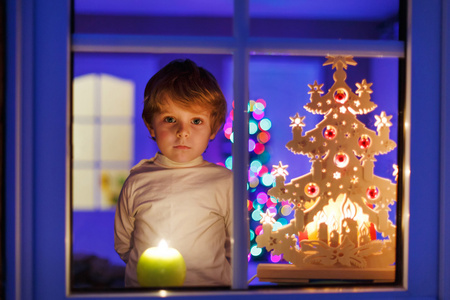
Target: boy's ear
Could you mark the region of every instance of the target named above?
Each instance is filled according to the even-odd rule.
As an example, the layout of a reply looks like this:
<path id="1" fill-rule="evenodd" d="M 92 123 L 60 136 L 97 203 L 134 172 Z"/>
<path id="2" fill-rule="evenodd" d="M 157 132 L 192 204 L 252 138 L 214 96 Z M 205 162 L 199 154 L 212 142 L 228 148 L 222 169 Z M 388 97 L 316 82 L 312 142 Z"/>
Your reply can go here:
<path id="1" fill-rule="evenodd" d="M 152 126 L 150 126 L 152 125 L 146 122 L 148 121 L 144 121 L 144 122 L 146 126 L 149 131 L 152 138 L 155 138 L 155 132 Z"/>

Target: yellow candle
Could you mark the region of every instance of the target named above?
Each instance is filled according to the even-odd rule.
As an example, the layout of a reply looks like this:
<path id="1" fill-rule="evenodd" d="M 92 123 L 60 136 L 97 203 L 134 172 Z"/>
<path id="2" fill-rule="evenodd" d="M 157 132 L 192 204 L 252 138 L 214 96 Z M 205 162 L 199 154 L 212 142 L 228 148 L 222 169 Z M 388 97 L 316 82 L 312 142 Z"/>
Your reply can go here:
<path id="1" fill-rule="evenodd" d="M 137 277 L 139 284 L 143 287 L 159 287 L 182 286 L 184 282 L 186 273 L 186 266 L 183 258 L 179 251 L 173 248 L 169 248 L 166 242 L 162 240 L 158 247 L 149 248 L 143 252 L 138 261 L 137 268 Z"/>

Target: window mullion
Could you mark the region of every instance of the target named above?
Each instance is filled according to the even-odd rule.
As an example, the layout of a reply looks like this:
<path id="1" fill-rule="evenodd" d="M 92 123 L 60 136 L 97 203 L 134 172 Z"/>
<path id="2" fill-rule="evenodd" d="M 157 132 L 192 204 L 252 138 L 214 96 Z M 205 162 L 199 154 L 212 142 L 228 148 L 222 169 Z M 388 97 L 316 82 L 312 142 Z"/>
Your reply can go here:
<path id="1" fill-rule="evenodd" d="M 235 42 L 233 37 L 214 37 L 210 36 L 206 37 L 200 36 L 162 36 L 140 35 L 101 34 L 72 34 L 72 51 L 77 52 L 102 52 L 125 53 L 185 53 L 208 54 L 231 54 L 234 48 Z"/>
<path id="2" fill-rule="evenodd" d="M 236 46 L 236 39 L 238 35 L 234 37 L 170 36 L 153 36 L 106 34 L 72 34 L 72 51 L 77 52 L 152 53 L 184 53 L 207 54 L 228 54 L 232 53 L 241 46 Z M 404 41 L 384 40 L 349 40 L 323 39 L 285 38 L 251 37 L 245 36 L 247 48 L 253 54 L 259 54 L 274 53 L 282 55 L 325 56 L 331 53 L 335 55 L 344 54 L 351 54 L 358 57 L 404 57 L 405 45 Z"/>
<path id="3" fill-rule="evenodd" d="M 405 54 L 405 44 L 403 41 L 385 40 L 353 40 L 349 39 L 343 40 L 331 39 L 277 38 L 263 38 L 251 37 L 248 41 L 249 48 L 252 54 L 268 54 L 266 53 L 285 55 L 318 56 L 326 56 L 331 54 L 336 55 L 351 55 L 359 57 L 393 57 L 404 58 Z"/>
<path id="4" fill-rule="evenodd" d="M 234 134 L 233 153 L 234 188 L 233 195 L 233 241 L 232 264 L 232 289 L 247 289 L 247 272 L 248 264 L 247 257 L 248 253 L 249 229 L 247 212 L 248 150 L 248 103 L 249 91 L 248 84 L 249 54 L 247 43 L 249 28 L 249 0 L 234 0 L 234 18 L 233 22 L 234 30 L 234 36 L 236 40 L 236 48 L 233 54 L 234 72 L 234 111 L 233 130 Z"/>

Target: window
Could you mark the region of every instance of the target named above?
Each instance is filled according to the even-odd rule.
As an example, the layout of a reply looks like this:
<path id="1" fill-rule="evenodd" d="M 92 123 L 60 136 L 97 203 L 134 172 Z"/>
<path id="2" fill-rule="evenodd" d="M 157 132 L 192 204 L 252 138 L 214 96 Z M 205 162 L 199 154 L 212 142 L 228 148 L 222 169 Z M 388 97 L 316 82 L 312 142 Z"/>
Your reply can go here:
<path id="1" fill-rule="evenodd" d="M 68 53 L 69 4 L 64 1 L 56 3 L 48 0 L 31 1 L 35 10 L 30 10 L 28 5 L 16 5 L 16 1 L 8 1 L 6 18 L 8 25 L 6 99 L 12 99 L 6 102 L 6 183 L 5 234 L 8 241 L 6 245 L 6 297 L 31 298 L 34 294 L 39 299 L 67 298 L 66 285 L 65 246 L 71 234 L 64 228 L 68 219 L 65 201 L 66 190 L 69 185 L 67 178 L 67 146 L 69 142 L 67 106 L 69 62 Z M 409 33 L 407 43 L 407 99 L 412 99 L 404 111 L 406 116 L 411 115 L 413 126 L 410 151 L 406 151 L 405 161 L 411 163 L 411 186 L 405 185 L 405 199 L 411 198 L 411 219 L 405 223 L 405 233 L 411 232 L 404 245 L 409 247 L 408 256 L 409 268 L 405 266 L 409 284 L 402 289 L 369 290 L 372 298 L 400 297 L 436 297 L 447 294 L 445 287 L 448 264 L 444 252 L 439 256 L 440 243 L 443 248 L 448 235 L 445 214 L 448 209 L 439 193 L 440 187 L 445 191 L 445 181 L 440 183 L 441 176 L 439 166 L 445 164 L 445 143 L 442 144 L 442 158 L 438 159 L 441 147 L 439 132 L 445 132 L 448 126 L 439 123 L 440 105 L 448 99 L 440 94 L 441 68 L 446 62 L 437 54 L 441 46 L 447 44 L 448 34 L 442 37 L 440 29 L 444 27 L 440 15 L 448 16 L 448 8 L 440 1 L 429 3 L 414 0 L 409 2 Z M 328 290 L 337 300 L 365 295 L 368 290 L 340 288 Z M 292 296 L 305 293 L 302 289 L 272 290 L 265 292 Z M 259 292 L 238 292 L 240 297 L 252 299 L 260 296 Z M 323 294 L 311 294 L 309 288 L 307 298 L 321 298 Z M 79 47 L 80 40 L 74 36 L 73 48 Z M 424 241 L 422 237 L 426 237 L 426 253 L 421 246 Z M 368 48 L 381 50 L 364 41 Z M 405 130 L 409 132 L 410 123 L 405 123 Z M 278 50 L 287 48 L 277 43 Z M 440 213 L 443 223 L 439 224 L 438 217 Z M 277 50 L 272 42 L 270 50 Z M 317 49 L 316 54 L 326 55 Z M 442 287 L 442 293 L 437 292 Z"/>
<path id="2" fill-rule="evenodd" d="M 359 279 L 373 277 L 374 281 L 395 282 L 395 268 L 386 266 L 382 275 L 369 275 L 371 260 L 370 255 L 366 257 L 356 254 L 350 259 L 350 253 L 343 250 L 349 243 L 345 242 L 345 213 L 341 213 L 348 204 L 363 214 L 352 217 L 355 222 L 353 241 L 355 253 L 382 243 L 387 245 L 396 240 L 397 209 L 401 204 L 396 195 L 396 176 L 398 165 L 398 64 L 398 58 L 355 58 L 356 66 L 348 65 L 346 81 L 348 86 L 333 80 L 338 68 L 332 70 L 332 65 L 321 66 L 328 60 L 322 57 L 282 56 L 251 56 L 250 61 L 250 98 L 265 103 L 264 116 L 259 122 L 259 116 L 250 115 L 250 128 L 257 123 L 260 130 L 250 131 L 250 141 L 255 141 L 256 145 L 250 156 L 249 210 L 251 237 L 249 272 L 259 276 L 251 282 L 250 286 L 272 282 L 308 285 L 312 279 L 351 279 L 344 268 L 338 268 L 339 264 L 363 267 Z M 371 100 L 378 108 L 365 104 L 363 98 L 355 98 L 341 101 L 355 101 L 355 107 L 371 110 L 370 112 L 350 113 L 351 106 L 338 104 L 339 109 L 327 106 L 341 100 L 326 95 L 338 91 L 353 92 L 364 85 L 363 79 L 367 79 Z M 378 119 L 385 114 L 390 121 L 386 123 L 392 145 L 377 153 L 373 170 L 368 170 L 363 155 L 357 154 L 362 148 L 375 150 L 387 146 L 387 140 L 375 142 L 378 137 L 368 132 L 376 132 L 379 124 Z M 393 225 L 380 231 L 382 225 L 368 220 L 373 219 L 370 215 L 382 218 L 383 213 Z M 356 198 L 364 199 L 365 204 L 376 208 L 366 214 L 361 204 L 357 204 Z M 292 267 L 288 261 L 299 267 L 299 273 L 289 274 Z M 271 139 L 261 144 L 259 134 L 267 134 Z M 372 136 L 370 146 L 360 143 L 367 139 L 366 133 Z M 389 205 L 371 202 L 381 200 L 381 193 Z M 314 93 L 314 87 L 322 91 L 320 100 Z M 368 171 L 373 179 L 366 178 L 361 169 Z M 390 184 L 382 188 L 381 178 Z M 262 130 L 266 120 L 272 125 Z M 299 222 L 305 222 L 304 227 L 296 227 Z M 382 206 L 388 211 L 377 213 Z M 337 277 L 330 273 L 339 269 Z M 376 258 L 390 256 L 386 253 Z M 322 270 L 319 274 L 314 274 L 317 269 Z M 314 263 L 305 263 L 312 259 Z M 334 282 L 327 281 L 328 286 Z M 390 190 L 394 193 L 388 196 Z"/>
<path id="3" fill-rule="evenodd" d="M 359 65 L 349 72 L 348 84 L 352 86 L 366 77 L 372 77 L 378 90 L 373 93 L 373 101 L 382 107 L 385 99 L 393 115 L 397 115 L 400 83 L 398 78 L 399 62 L 404 56 L 400 27 L 399 4 L 388 0 L 384 5 L 365 3 L 362 7 L 350 1 L 341 5 L 303 4 L 285 3 L 269 4 L 251 3 L 247 13 L 245 6 L 235 8 L 234 20 L 236 45 L 232 36 L 233 9 L 226 0 L 218 6 L 204 7 L 195 2 L 189 10 L 181 15 L 179 8 L 183 5 L 174 0 L 173 5 L 144 7 L 138 11 L 131 6 L 123 7 L 108 6 L 106 10 L 97 10 L 84 1 L 75 0 L 74 67 L 75 74 L 86 65 L 91 66 L 93 72 L 116 69 L 129 70 L 123 78 L 129 81 L 135 72 L 129 63 L 120 63 L 124 56 L 133 57 L 134 62 L 143 61 L 152 66 L 160 56 L 159 52 L 170 52 L 180 56 L 194 56 L 215 66 L 220 65 L 213 73 L 221 77 L 228 99 L 235 99 L 237 122 L 244 122 L 248 99 L 264 105 L 265 119 L 272 125 L 262 131 L 273 138 L 265 144 L 269 157 L 264 161 L 267 175 L 273 166 L 277 164 L 274 160 L 283 160 L 296 167 L 292 174 L 306 174 L 311 165 L 305 157 L 290 157 L 284 146 L 291 133 L 287 121 L 308 102 L 308 85 L 317 79 L 330 89 L 332 82 L 332 70 L 322 66 L 324 58 L 328 53 L 353 54 Z M 232 283 L 235 288 L 246 286 L 246 280 L 252 277 L 259 262 L 280 260 L 256 245 L 255 239 L 262 211 L 268 207 L 277 207 L 280 212 L 284 205 L 285 214 L 282 223 L 288 223 L 293 213 L 292 204 L 271 204 L 267 191 L 272 183 L 268 181 L 264 192 L 249 197 L 251 220 L 250 237 L 252 241 L 248 275 Z M 240 132 L 238 128 L 234 134 L 238 136 L 233 149 L 235 160 L 239 157 L 242 161 L 235 163 L 236 178 L 246 178 L 247 171 L 242 165 L 255 162 L 242 151 L 247 147 L 247 132 Z M 136 142 L 146 130 L 135 126 L 135 135 L 128 140 L 134 140 L 134 157 L 127 160 L 135 162 L 142 153 Z M 235 194 L 242 206 L 242 199 L 247 193 L 246 187 L 238 184 L 243 181 L 236 179 L 238 186 Z M 237 238 L 237 250 L 241 255 L 245 252 L 247 236 L 243 235 Z M 137 80 L 136 96 L 143 91 L 141 81 L 155 72 L 149 72 Z M 397 163 L 397 151 L 393 151 L 385 163 L 390 166 Z M 391 130 L 391 137 L 399 144 L 396 125 L 401 121 L 394 117 L 395 125 Z M 96 70 L 92 65 L 93 60 L 110 62 Z M 321 119 L 316 117 L 306 125 L 311 129 Z M 374 122 L 365 117 L 367 127 L 374 128 Z M 398 223 L 395 209 L 391 214 L 393 221 Z M 231 85 L 233 71 L 235 84 L 233 93 Z M 74 232 L 74 251 L 78 234 Z M 381 165 L 376 168 L 383 171 L 388 169 Z M 257 190 L 255 184 L 250 183 L 251 189 Z M 284 119 L 278 119 L 279 114 L 285 114 Z M 213 159 L 225 161 L 224 156 Z M 356 39 L 363 39 L 365 43 L 359 43 Z M 383 56 L 389 58 L 365 58 Z M 237 210 L 236 214 L 246 215 Z"/>
<path id="4" fill-rule="evenodd" d="M 83 53 L 74 53 L 73 110 L 73 151 L 72 182 L 73 186 L 72 203 L 72 215 L 73 287 L 78 290 L 85 290 L 89 288 L 108 287 L 114 288 L 123 287 L 124 269 L 125 264 L 114 250 L 114 219 L 115 209 L 122 184 L 127 177 L 131 168 L 142 160 L 152 158 L 157 151 L 156 144 L 150 137 L 141 117 L 143 106 L 143 92 L 150 77 L 171 60 L 182 57 L 191 59 L 215 74 L 227 99 L 231 99 L 232 89 L 232 61 L 230 55 L 168 54 L 141 53 L 137 54 L 123 53 Z M 203 155 L 206 160 L 225 165 L 227 155 L 231 153 L 231 145 L 221 131 L 210 144 Z M 93 265 L 101 263 L 104 268 L 103 277 L 89 276 L 90 272 L 94 272 Z M 233 107 L 230 101 L 229 108 Z"/>
<path id="5" fill-rule="evenodd" d="M 132 158 L 134 126 L 131 121 L 134 113 L 134 83 L 106 74 L 97 74 L 93 73 L 74 78 L 73 91 L 74 104 L 73 139 L 74 150 L 73 167 L 73 210 L 80 210 L 90 209 L 94 210 L 111 209 L 117 201 L 118 194 L 131 166 Z M 101 184 L 97 184 L 100 180 Z"/>

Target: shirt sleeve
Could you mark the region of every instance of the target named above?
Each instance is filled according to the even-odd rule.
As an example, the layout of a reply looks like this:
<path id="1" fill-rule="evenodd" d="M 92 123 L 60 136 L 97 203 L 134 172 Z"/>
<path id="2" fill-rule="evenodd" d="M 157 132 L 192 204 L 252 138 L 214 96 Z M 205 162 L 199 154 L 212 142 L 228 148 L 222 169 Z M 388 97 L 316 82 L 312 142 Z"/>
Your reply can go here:
<path id="1" fill-rule="evenodd" d="M 116 251 L 124 262 L 127 263 L 128 262 L 129 254 L 133 246 L 131 241 L 131 237 L 134 230 L 134 218 L 130 216 L 129 209 L 130 205 L 129 201 L 131 201 L 129 184 L 128 179 L 124 184 L 121 191 L 116 209 L 115 215 L 114 230 L 114 246 Z"/>

